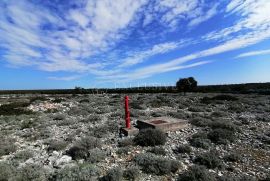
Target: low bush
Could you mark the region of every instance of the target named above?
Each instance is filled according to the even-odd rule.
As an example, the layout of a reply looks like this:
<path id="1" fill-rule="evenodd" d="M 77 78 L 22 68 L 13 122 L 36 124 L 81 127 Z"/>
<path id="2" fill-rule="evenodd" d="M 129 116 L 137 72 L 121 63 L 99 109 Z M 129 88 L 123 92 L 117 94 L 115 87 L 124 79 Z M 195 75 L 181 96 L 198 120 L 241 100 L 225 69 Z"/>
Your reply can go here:
<path id="1" fill-rule="evenodd" d="M 33 114 L 33 112 L 29 110 L 28 110 L 24 108 L 30 105 L 30 103 L 20 102 L 13 102 L 15 103 L 5 104 L 1 105 L 0 108 L 0 115 L 8 116 L 13 115 L 18 115 L 27 114 L 25 115 Z"/>
<path id="2" fill-rule="evenodd" d="M 220 129 L 218 128 L 222 129 L 225 129 L 230 131 L 235 132 L 239 130 L 237 126 L 230 121 L 228 120 L 216 120 L 218 121 L 214 121 L 209 125 L 213 128 L 211 129 Z"/>
<path id="3" fill-rule="evenodd" d="M 106 155 L 106 153 L 100 149 L 99 148 L 95 148 L 91 150 L 90 149 L 87 159 L 87 161 L 91 163 L 96 163 L 101 161 L 105 159 Z"/>
<path id="4" fill-rule="evenodd" d="M 1 181 L 5 181 L 12 180 L 10 179 L 14 176 L 15 170 L 15 168 L 10 164 L 6 162 L 1 161 L 0 164 L 0 179 Z"/>
<path id="5" fill-rule="evenodd" d="M 152 147 L 154 148 L 150 148 L 150 149 L 146 151 L 152 153 L 153 153 L 157 155 L 166 155 L 166 150 L 164 148 L 160 147 Z"/>
<path id="6" fill-rule="evenodd" d="M 87 159 L 89 157 L 90 153 L 89 151 L 92 149 L 96 148 L 100 148 L 101 144 L 99 140 L 97 138 L 89 136 L 81 138 L 81 140 L 77 141 L 74 146 L 73 146 L 67 151 L 67 155 L 71 156 L 73 160 L 74 159 L 76 160 L 79 159 Z"/>
<path id="7" fill-rule="evenodd" d="M 230 130 L 226 129 L 217 128 L 212 130 L 208 133 L 208 137 L 213 143 L 218 144 L 227 144 L 232 142 L 236 140 L 235 132 Z"/>
<path id="8" fill-rule="evenodd" d="M 130 147 L 121 147 L 117 149 L 116 153 L 119 155 L 124 155 L 129 154 L 127 153 L 131 150 Z"/>
<path id="9" fill-rule="evenodd" d="M 218 95 L 211 98 L 209 97 L 204 97 L 201 99 L 201 103 L 208 104 L 209 104 L 216 101 L 237 101 L 238 99 L 237 97 L 229 95 Z"/>
<path id="10" fill-rule="evenodd" d="M 34 154 L 33 153 L 31 150 L 25 150 L 21 151 L 15 154 L 14 159 L 22 161 L 24 161 L 28 160 L 28 159 L 33 157 Z"/>
<path id="11" fill-rule="evenodd" d="M 4 155 L 7 155 L 11 153 L 16 151 L 16 147 L 14 143 L 15 141 L 14 139 L 2 137 L 0 139 L 0 157 Z"/>
<path id="12" fill-rule="evenodd" d="M 133 141 L 134 141 L 135 144 L 142 146 L 151 146 L 164 145 L 166 141 L 166 135 L 163 131 L 156 129 L 144 129 L 140 131 L 139 134 L 136 135 Z"/>
<path id="13" fill-rule="evenodd" d="M 78 164 L 80 165 L 69 167 L 71 166 L 67 166 L 58 171 L 53 175 L 51 180 L 54 181 L 73 181 L 77 180 L 84 181 L 93 180 L 97 180 L 97 176 L 98 176 L 100 172 L 94 165 L 90 164 Z"/>
<path id="14" fill-rule="evenodd" d="M 131 181 L 135 181 L 139 180 L 140 176 L 140 169 L 138 167 L 132 166 L 134 167 L 127 168 L 123 173 L 123 177 L 127 180 Z"/>
<path id="15" fill-rule="evenodd" d="M 209 119 L 200 117 L 196 117 L 191 120 L 191 124 L 199 127 L 206 127 L 208 126 L 213 122 Z"/>
<path id="16" fill-rule="evenodd" d="M 83 99 L 78 102 L 80 103 L 89 103 L 90 102 L 89 99 Z"/>
<path id="17" fill-rule="evenodd" d="M 81 120 L 81 122 L 86 123 L 97 123 L 101 121 L 101 117 L 98 115 L 91 115 L 87 117 L 86 118 Z"/>
<path id="18" fill-rule="evenodd" d="M 146 109 L 146 106 L 143 101 L 131 101 L 130 104 L 130 108 L 135 109 L 143 110 Z"/>
<path id="19" fill-rule="evenodd" d="M 55 99 L 51 101 L 54 103 L 60 103 L 66 100 L 62 98 L 55 98 Z"/>
<path id="20" fill-rule="evenodd" d="M 203 132 L 199 132 L 199 133 L 194 134 L 190 140 L 189 141 L 192 146 L 198 148 L 208 149 L 211 145 L 211 141 L 208 138 L 207 133 Z"/>
<path id="21" fill-rule="evenodd" d="M 222 111 L 216 111 L 212 113 L 211 116 L 212 117 L 227 117 L 228 115 L 226 112 Z"/>
<path id="22" fill-rule="evenodd" d="M 221 94 L 223 95 L 218 95 L 211 98 L 212 100 L 216 100 L 229 101 L 236 101 L 239 99 L 236 97 L 231 95 Z"/>
<path id="23" fill-rule="evenodd" d="M 53 117 L 54 120 L 65 120 L 66 119 L 66 115 L 57 113 L 57 115 L 56 113 Z"/>
<path id="24" fill-rule="evenodd" d="M 190 146 L 188 145 L 180 145 L 173 151 L 176 153 L 187 153 L 187 154 L 191 153 L 192 150 Z"/>
<path id="25" fill-rule="evenodd" d="M 24 120 L 21 122 L 21 126 L 20 124 L 22 131 L 24 129 L 31 128 L 35 126 L 36 126 L 36 122 L 34 120 L 30 119 L 26 120 Z"/>
<path id="26" fill-rule="evenodd" d="M 33 164 L 29 164 L 31 165 L 27 165 L 17 170 L 14 176 L 13 180 L 19 181 L 34 180 L 40 181 L 47 180 L 48 180 L 49 174 L 41 165 Z"/>
<path id="27" fill-rule="evenodd" d="M 194 162 L 199 164 L 202 165 L 203 165 L 210 169 L 219 168 L 221 168 L 222 164 L 221 160 L 219 158 L 217 153 L 213 151 L 212 151 L 205 153 L 196 157 L 194 161 Z"/>
<path id="28" fill-rule="evenodd" d="M 47 143 L 48 145 L 47 151 L 49 152 L 53 151 L 57 151 L 65 149 L 68 144 L 66 141 L 58 140 L 51 140 Z"/>
<path id="29" fill-rule="evenodd" d="M 176 112 L 169 112 L 168 115 L 174 118 L 181 119 L 186 119 L 187 117 L 187 115 L 183 112 L 178 111 Z"/>
<path id="30" fill-rule="evenodd" d="M 141 154 L 137 155 L 134 159 L 137 164 L 141 167 L 143 172 L 151 174 L 160 175 L 168 174 L 172 172 L 174 173 L 175 172 L 179 169 L 180 165 L 179 162 L 178 162 L 174 160 L 169 160 L 155 155 L 150 153 L 144 153 L 146 154 Z"/>
<path id="31" fill-rule="evenodd" d="M 205 108 L 197 106 L 191 106 L 193 107 L 189 107 L 188 110 L 192 112 L 205 112 Z"/>
<path id="32" fill-rule="evenodd" d="M 131 138 L 126 138 L 124 139 L 119 141 L 118 144 L 119 147 L 123 147 L 130 146 L 134 145 L 133 139 Z"/>
<path id="33" fill-rule="evenodd" d="M 194 165 L 185 172 L 180 175 L 177 180 L 178 181 L 214 181 L 216 180 L 214 176 L 211 175 L 207 169 L 203 166 Z"/>
<path id="34" fill-rule="evenodd" d="M 102 181 L 121 181 L 123 177 L 123 172 L 121 168 L 117 167 L 115 168 L 113 168 L 106 173 L 108 174 L 104 176 L 101 180 Z"/>
<path id="35" fill-rule="evenodd" d="M 236 153 L 231 153 L 231 154 L 224 156 L 224 158 L 223 159 L 228 162 L 237 162 L 241 160 L 241 155 Z"/>

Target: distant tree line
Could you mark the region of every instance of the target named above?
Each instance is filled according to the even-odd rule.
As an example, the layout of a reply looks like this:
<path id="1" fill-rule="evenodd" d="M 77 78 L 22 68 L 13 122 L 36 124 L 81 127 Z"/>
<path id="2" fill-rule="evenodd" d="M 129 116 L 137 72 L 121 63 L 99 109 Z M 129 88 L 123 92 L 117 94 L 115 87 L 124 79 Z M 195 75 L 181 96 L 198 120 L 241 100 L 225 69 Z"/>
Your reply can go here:
<path id="1" fill-rule="evenodd" d="M 216 85 L 211 85 L 197 86 L 197 81 L 193 78 L 194 80 L 188 78 L 184 78 L 184 82 L 181 78 L 176 84 L 176 86 L 150 87 L 140 87 L 124 88 L 102 89 L 87 89 L 79 87 L 75 87 L 74 89 L 62 89 L 40 90 L 4 90 L 0 91 L 0 94 L 76 94 L 92 94 L 113 93 L 169 93 L 188 92 L 193 92 L 216 93 L 239 93 L 246 94 L 250 93 L 265 94 L 270 95 L 270 83 L 256 83 L 238 84 Z M 185 80 L 185 79 L 189 79 L 189 81 Z"/>

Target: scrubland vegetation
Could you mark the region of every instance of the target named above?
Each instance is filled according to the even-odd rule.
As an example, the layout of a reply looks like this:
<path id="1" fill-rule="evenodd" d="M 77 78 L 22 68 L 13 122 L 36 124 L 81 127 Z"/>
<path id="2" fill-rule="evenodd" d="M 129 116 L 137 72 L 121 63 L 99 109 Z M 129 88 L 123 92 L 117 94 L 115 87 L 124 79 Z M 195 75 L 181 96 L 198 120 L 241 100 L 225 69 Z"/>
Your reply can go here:
<path id="1" fill-rule="evenodd" d="M 270 166 L 270 96 L 254 94 L 239 94 L 189 93 L 185 96 L 179 93 L 171 94 L 163 93 L 153 94 L 138 93 L 130 95 L 130 108 L 132 124 L 135 125 L 137 120 L 147 120 L 154 117 L 170 117 L 189 120 L 188 127 L 178 131 L 165 133 L 159 130 L 146 129 L 141 131 L 136 137 L 123 137 L 118 130 L 124 126 L 123 94 L 98 94 L 34 95 L 29 94 L 17 95 L 2 95 L 0 101 L 0 180 L 114 180 L 177 180 L 181 181 L 242 180 L 257 180 L 264 181 L 269 180 Z"/>

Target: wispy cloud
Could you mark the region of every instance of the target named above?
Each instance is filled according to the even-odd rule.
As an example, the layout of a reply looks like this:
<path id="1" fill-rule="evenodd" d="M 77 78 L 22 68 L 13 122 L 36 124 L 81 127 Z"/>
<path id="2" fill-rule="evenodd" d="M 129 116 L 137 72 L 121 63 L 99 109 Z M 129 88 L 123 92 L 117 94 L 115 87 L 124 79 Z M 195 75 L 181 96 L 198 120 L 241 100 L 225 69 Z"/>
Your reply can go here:
<path id="1" fill-rule="evenodd" d="M 62 76 L 64 77 L 52 76 L 51 76 L 47 78 L 51 80 L 64 81 L 70 81 L 79 79 L 84 76 L 82 75 L 73 75 L 71 76 Z"/>
<path id="2" fill-rule="evenodd" d="M 270 49 L 266 50 L 253 51 L 245 53 L 243 53 L 237 56 L 236 58 L 240 58 L 247 57 L 251 56 L 264 55 L 270 54 Z"/>

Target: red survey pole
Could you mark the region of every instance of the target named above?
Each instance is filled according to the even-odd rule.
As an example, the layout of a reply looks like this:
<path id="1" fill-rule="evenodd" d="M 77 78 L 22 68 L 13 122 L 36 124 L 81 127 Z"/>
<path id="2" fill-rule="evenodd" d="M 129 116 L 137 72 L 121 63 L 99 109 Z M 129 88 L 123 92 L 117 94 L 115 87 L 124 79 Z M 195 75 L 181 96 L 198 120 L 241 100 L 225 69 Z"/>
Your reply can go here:
<path id="1" fill-rule="evenodd" d="M 130 115 L 128 103 L 129 97 L 127 96 L 125 96 L 125 116 L 126 124 L 126 128 L 130 129 Z"/>

